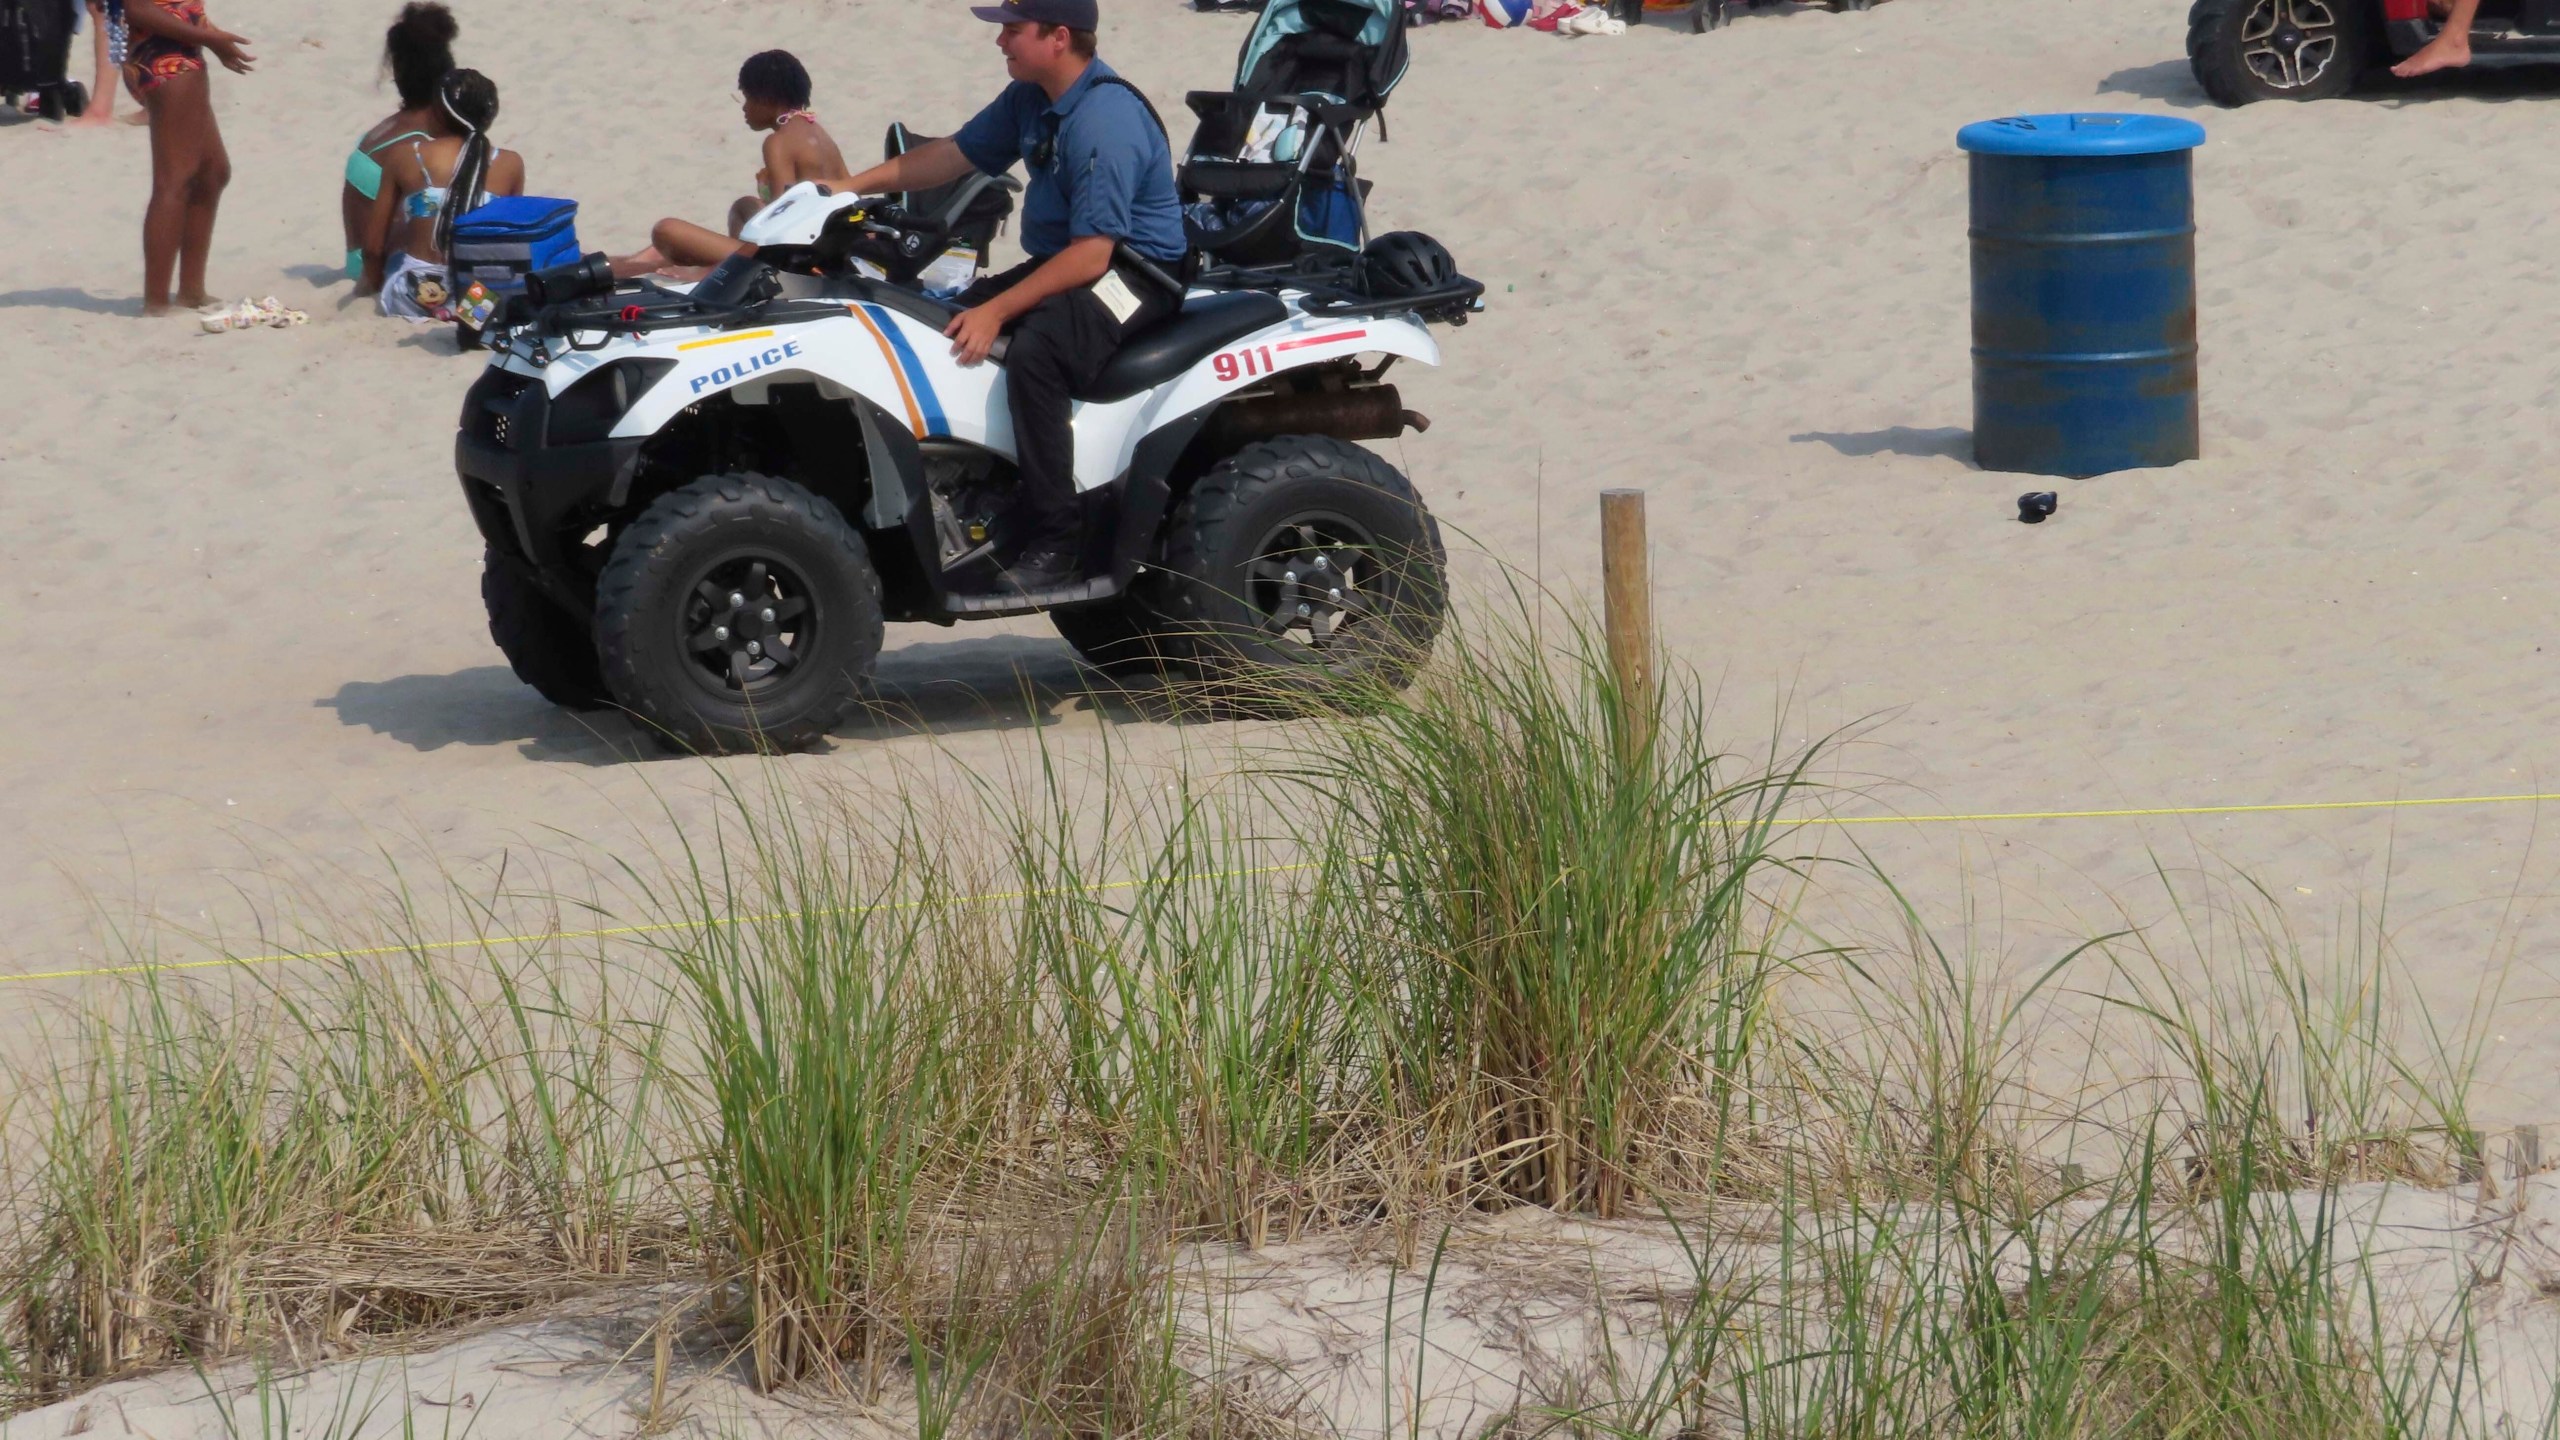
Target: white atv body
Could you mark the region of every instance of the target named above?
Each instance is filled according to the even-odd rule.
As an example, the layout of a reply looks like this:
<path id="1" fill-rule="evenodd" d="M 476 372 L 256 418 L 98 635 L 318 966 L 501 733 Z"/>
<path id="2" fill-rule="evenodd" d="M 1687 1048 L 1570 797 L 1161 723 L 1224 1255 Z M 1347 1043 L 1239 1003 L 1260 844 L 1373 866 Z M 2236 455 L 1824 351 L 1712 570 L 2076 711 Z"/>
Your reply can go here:
<path id="1" fill-rule="evenodd" d="M 689 289 L 587 276 L 586 294 L 562 298 L 556 274 L 537 279 L 540 313 L 502 332 L 489 368 L 465 400 L 456 465 L 487 545 L 484 587 L 494 635 L 521 677 L 562 704 L 620 704 L 676 744 L 701 749 L 811 744 L 856 703 L 888 619 L 939 621 L 1046 610 L 1089 660 L 1114 668 L 1170 667 L 1263 690 L 1402 677 L 1428 646 L 1441 614 L 1443 557 L 1435 523 L 1402 475 L 1357 443 L 1424 426 L 1380 377 L 1395 360 L 1440 361 L 1425 316 L 1461 323 L 1480 286 L 1419 297 L 1369 298 L 1318 277 L 1230 276 L 1228 288 L 1190 287 L 1179 313 L 1133 337 L 1074 406 L 1075 468 L 1087 542 L 1078 577 L 1035 595 L 1008 588 L 1001 572 L 1025 537 L 1007 534 L 1015 450 L 1001 360 L 962 366 L 942 333 L 954 307 L 895 281 L 941 250 L 933 223 L 802 185 L 777 198 L 741 232 L 752 247 Z"/>

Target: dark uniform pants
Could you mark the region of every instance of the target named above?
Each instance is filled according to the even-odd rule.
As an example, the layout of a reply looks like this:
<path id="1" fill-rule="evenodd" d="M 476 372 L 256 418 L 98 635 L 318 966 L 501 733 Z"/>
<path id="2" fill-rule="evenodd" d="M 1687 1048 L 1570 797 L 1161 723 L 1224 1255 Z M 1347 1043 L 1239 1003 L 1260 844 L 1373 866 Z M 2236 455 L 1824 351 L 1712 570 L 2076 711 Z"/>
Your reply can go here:
<path id="1" fill-rule="evenodd" d="M 1091 288 L 1081 287 L 1043 300 L 1008 326 L 1004 359 L 1020 477 L 1016 513 L 1026 545 L 1073 540 L 1079 531 L 1080 511 L 1073 471 L 1072 397 L 1088 388 L 1126 339 L 1172 314 L 1180 302 L 1133 277 L 1123 276 L 1142 305 L 1126 322 L 1117 321 Z M 979 305 L 1028 277 L 1043 261 L 1033 260 L 975 283 L 956 300 L 964 308 Z"/>

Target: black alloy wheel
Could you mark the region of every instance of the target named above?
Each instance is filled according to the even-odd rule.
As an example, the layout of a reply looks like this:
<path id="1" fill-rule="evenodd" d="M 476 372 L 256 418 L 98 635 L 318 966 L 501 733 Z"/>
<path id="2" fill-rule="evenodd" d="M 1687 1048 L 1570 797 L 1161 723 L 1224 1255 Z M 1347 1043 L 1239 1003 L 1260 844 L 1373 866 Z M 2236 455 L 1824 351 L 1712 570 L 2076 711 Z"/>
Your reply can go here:
<path id="1" fill-rule="evenodd" d="M 1162 639 L 1169 652 L 1239 703 L 1285 709 L 1311 701 L 1358 700 L 1362 686 L 1405 684 L 1438 633 L 1446 603 L 1445 553 L 1436 523 L 1405 476 L 1368 449 L 1329 437 L 1297 435 L 1254 443 L 1213 467 L 1180 498 L 1170 519 L 1153 597 L 1166 626 Z"/>
<path id="2" fill-rule="evenodd" d="M 2253 74 L 2272 88 L 2295 91 L 2314 83 L 2336 61 L 2341 29 L 2331 0 L 2258 0 L 2242 26 L 2242 58 Z"/>
<path id="3" fill-rule="evenodd" d="M 1342 658 L 1360 641 L 1353 628 L 1374 615 L 1387 579 L 1378 539 L 1356 521 L 1337 513 L 1316 512 L 1296 516 L 1273 528 L 1256 545 L 1243 597 L 1263 635 L 1284 645 L 1304 647 L 1311 662 Z"/>
<path id="4" fill-rule="evenodd" d="M 819 644 L 818 617 L 811 609 L 811 583 L 788 563 L 750 548 L 715 563 L 693 587 L 680 625 L 687 637 L 686 647 L 706 688 L 725 700 L 740 701 L 771 694 Z"/>
<path id="5" fill-rule="evenodd" d="M 705 476 L 654 500 L 617 538 L 597 585 L 596 643 L 613 696 L 671 749 L 704 753 L 802 749 L 817 742 L 855 706 L 884 638 L 880 582 L 864 541 L 831 503 L 794 482 L 751 472 Z"/>

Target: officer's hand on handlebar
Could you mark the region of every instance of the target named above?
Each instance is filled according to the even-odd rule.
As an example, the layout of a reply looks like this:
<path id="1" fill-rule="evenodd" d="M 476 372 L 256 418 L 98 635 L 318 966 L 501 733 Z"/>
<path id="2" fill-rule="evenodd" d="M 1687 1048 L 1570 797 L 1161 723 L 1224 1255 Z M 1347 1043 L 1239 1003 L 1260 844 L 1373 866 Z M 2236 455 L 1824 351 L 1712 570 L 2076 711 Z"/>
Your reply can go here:
<path id="1" fill-rule="evenodd" d="M 984 305 L 958 313 L 946 328 L 944 334 L 953 340 L 952 353 L 962 365 L 975 365 L 986 359 L 1001 337 L 1003 318 L 995 313 L 992 306 Z"/>

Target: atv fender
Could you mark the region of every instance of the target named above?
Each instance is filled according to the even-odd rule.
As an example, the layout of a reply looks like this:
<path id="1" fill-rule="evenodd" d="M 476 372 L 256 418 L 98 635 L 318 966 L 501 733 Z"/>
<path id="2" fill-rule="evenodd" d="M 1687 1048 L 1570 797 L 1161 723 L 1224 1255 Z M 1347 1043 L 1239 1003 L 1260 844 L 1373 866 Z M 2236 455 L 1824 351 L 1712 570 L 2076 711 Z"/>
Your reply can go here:
<path id="1" fill-rule="evenodd" d="M 723 395 L 739 405 L 768 405 L 775 386 L 816 383 L 821 397 L 831 400 L 901 396 L 906 384 L 873 341 L 864 321 L 850 310 L 840 317 L 733 333 L 674 331 L 646 349 L 622 350 L 621 355 L 641 354 L 674 360 L 676 367 L 637 400 L 612 431 L 618 437 L 643 437 L 659 433 L 679 411 Z"/>
<path id="2" fill-rule="evenodd" d="M 1421 322 L 1407 316 L 1334 318 L 1300 315 L 1250 335 L 1203 358 L 1177 382 L 1149 396 L 1135 397 L 1139 406 L 1107 468 L 1113 476 L 1135 468 L 1139 445 L 1178 421 L 1192 420 L 1195 430 L 1226 398 L 1260 385 L 1274 375 L 1355 356 L 1375 354 L 1397 357 L 1436 367 L 1441 359 L 1438 343 Z M 1090 433 L 1079 419 L 1079 448 Z M 1084 457 L 1079 453 L 1079 481 L 1084 481 Z"/>

